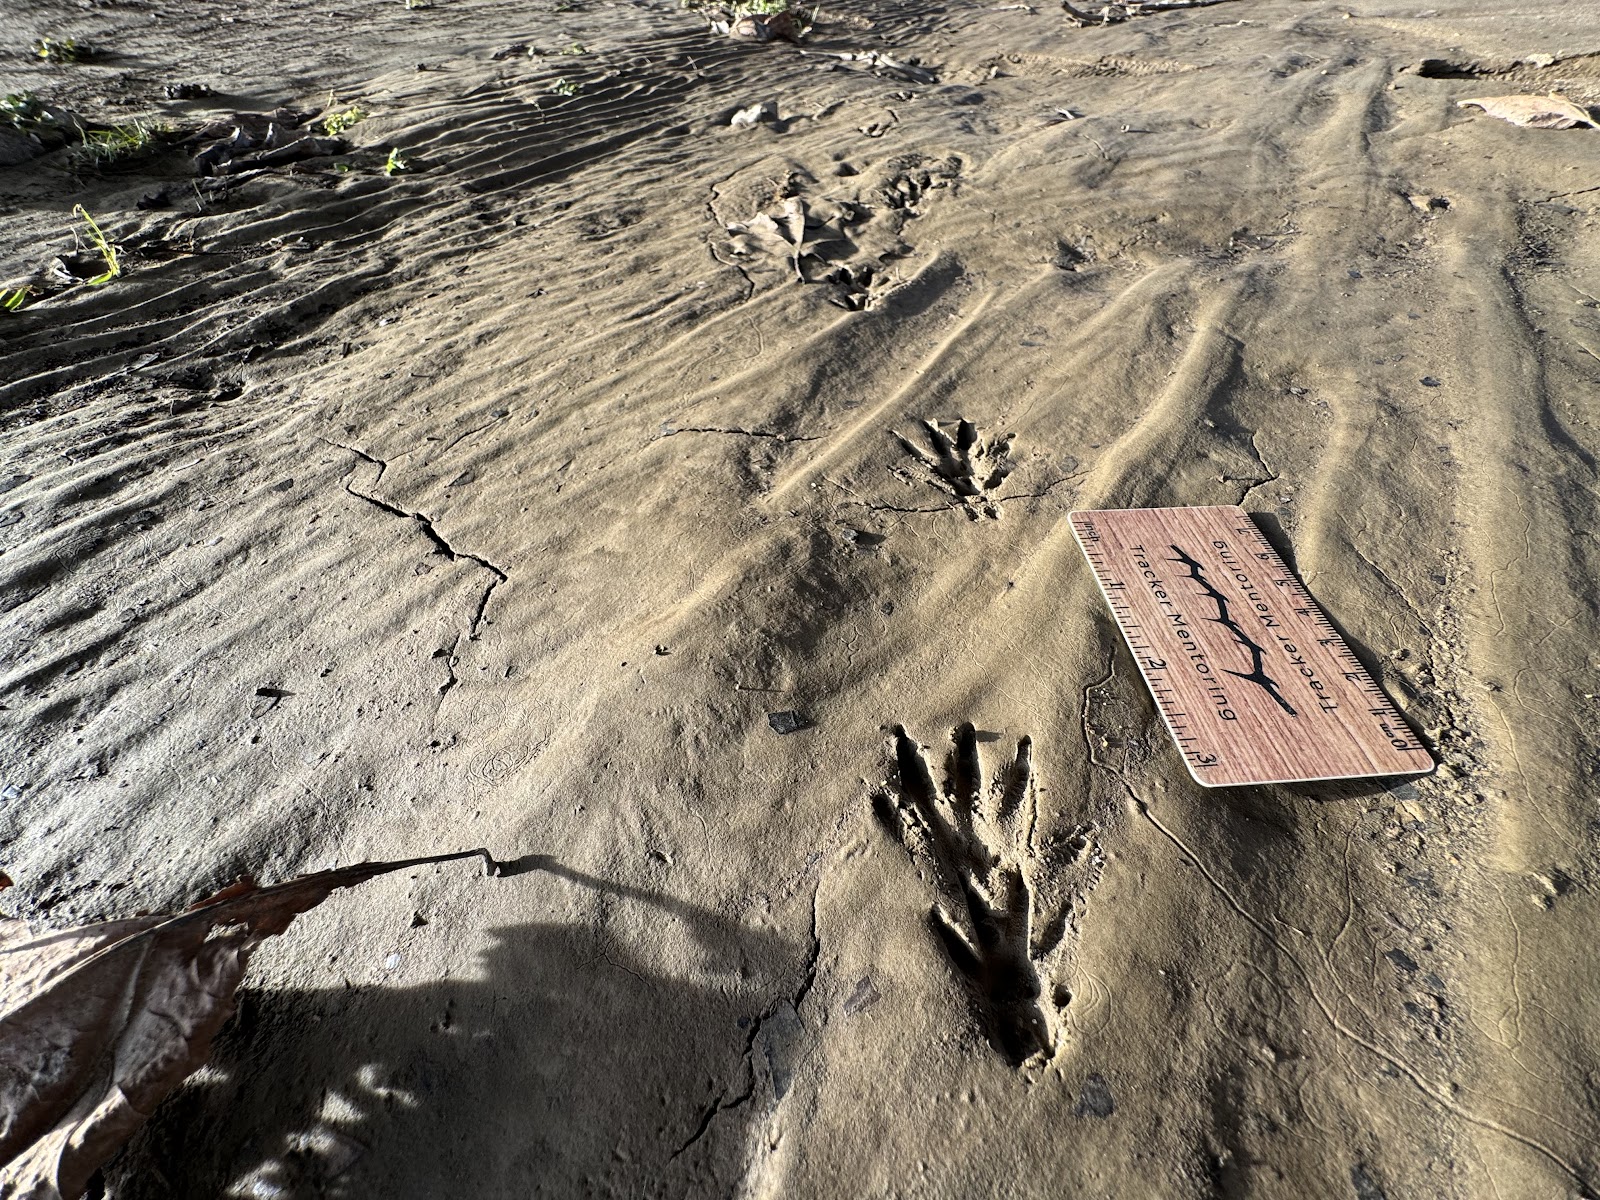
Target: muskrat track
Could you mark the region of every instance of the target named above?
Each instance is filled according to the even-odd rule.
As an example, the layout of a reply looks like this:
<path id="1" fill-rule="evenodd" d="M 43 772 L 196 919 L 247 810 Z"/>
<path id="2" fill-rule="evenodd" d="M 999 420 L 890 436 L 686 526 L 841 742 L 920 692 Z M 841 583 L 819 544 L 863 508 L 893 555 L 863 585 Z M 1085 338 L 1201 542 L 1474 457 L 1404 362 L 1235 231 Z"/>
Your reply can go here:
<path id="1" fill-rule="evenodd" d="M 959 500 L 974 520 L 982 515 L 997 520 L 1001 514 L 996 494 L 1013 469 L 1010 435 L 996 441 L 984 442 L 971 420 L 959 419 L 954 439 L 934 420 L 921 421 L 933 454 L 923 450 L 908 438 L 897 431 L 893 434 L 901 445 L 925 470 L 927 482 Z"/>
<path id="2" fill-rule="evenodd" d="M 914 253 L 902 237 L 911 223 L 926 214 L 936 197 L 954 187 L 963 166 L 958 158 L 933 159 L 917 154 L 906 154 L 836 174 L 839 163 L 814 173 L 795 161 L 768 156 L 713 186 L 708 210 L 722 230 L 709 241 L 713 258 L 742 272 L 754 291 L 758 279 L 784 277 L 804 284 L 829 284 L 829 301 L 850 311 L 876 307 L 904 281 L 896 264 Z"/>
<path id="3" fill-rule="evenodd" d="M 1072 879 L 1071 866 L 1086 861 L 1093 872 L 1082 892 L 1093 886 L 1102 858 L 1088 828 L 1078 828 L 1037 847 L 1038 803 L 1031 738 L 1021 737 L 1014 756 L 985 788 L 977 732 L 970 722 L 953 730 L 942 789 L 936 787 L 922 748 L 899 726 L 894 727 L 897 783 L 873 794 L 874 811 L 915 861 L 929 864 L 942 899 L 930 909 L 930 924 L 944 951 L 967 984 L 995 1046 L 1014 1066 L 1055 1055 L 1071 991 L 1056 982 L 1076 928 L 1075 896 L 1066 892 L 1059 903 L 1041 904 L 1040 884 L 1047 876 L 1055 892 Z"/>

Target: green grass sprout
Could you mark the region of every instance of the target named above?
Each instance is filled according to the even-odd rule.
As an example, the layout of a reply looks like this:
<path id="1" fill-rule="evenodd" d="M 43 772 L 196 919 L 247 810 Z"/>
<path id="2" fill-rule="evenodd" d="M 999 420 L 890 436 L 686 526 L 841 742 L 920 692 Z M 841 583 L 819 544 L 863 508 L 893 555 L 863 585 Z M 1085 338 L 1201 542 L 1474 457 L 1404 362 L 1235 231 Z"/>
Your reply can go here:
<path id="1" fill-rule="evenodd" d="M 119 276 L 122 271 L 115 244 L 108 238 L 98 223 L 81 204 L 75 204 L 73 210 L 73 215 L 81 219 L 87 226 L 87 237 L 90 243 L 100 255 L 106 268 L 102 274 L 85 281 L 91 287 L 99 287 Z"/>
<path id="2" fill-rule="evenodd" d="M 157 144 L 161 136 L 169 132 L 169 127 L 159 122 L 136 121 L 127 124 L 117 125 L 110 128 L 84 132 L 80 154 L 96 167 L 104 167 L 139 156 Z"/>
<path id="3" fill-rule="evenodd" d="M 51 123 L 49 109 L 31 92 L 7 94 L 0 98 L 0 124 L 25 134 L 36 132 L 40 127 Z"/>

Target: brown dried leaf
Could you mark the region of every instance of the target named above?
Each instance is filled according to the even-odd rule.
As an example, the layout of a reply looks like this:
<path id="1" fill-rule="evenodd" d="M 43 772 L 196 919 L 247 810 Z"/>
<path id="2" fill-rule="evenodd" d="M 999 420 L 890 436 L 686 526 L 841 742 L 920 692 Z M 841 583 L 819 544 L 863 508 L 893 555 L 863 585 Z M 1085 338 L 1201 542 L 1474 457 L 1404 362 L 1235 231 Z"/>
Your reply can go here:
<path id="1" fill-rule="evenodd" d="M 1479 107 L 1490 115 L 1520 126 L 1549 129 L 1568 129 L 1578 126 L 1597 127 L 1588 110 L 1559 94 L 1553 93 L 1547 96 L 1518 95 L 1464 99 L 1457 102 L 1460 107 Z"/>
<path id="2" fill-rule="evenodd" d="M 826 260 L 823 249 L 847 240 L 844 228 L 862 218 L 854 204 L 826 199 L 808 201 L 798 196 L 789 196 L 779 200 L 774 212 L 761 212 L 747 222 L 729 224 L 730 247 L 737 256 L 759 251 L 785 260 L 801 283 L 813 282 L 805 273 L 804 259 Z"/>
<path id="3" fill-rule="evenodd" d="M 243 880 L 180 914 L 137 917 L 33 936 L 23 921 L 0 918 L 0 1196 L 22 1200 L 77 1200 L 95 1170 L 112 1156 L 164 1098 L 207 1059 L 212 1038 L 233 1010 L 235 993 L 254 948 L 333 892 L 394 870 L 480 855 L 493 872 L 495 863 L 484 849 L 387 863 L 366 863 L 302 877 L 267 889 Z"/>
<path id="4" fill-rule="evenodd" d="M 729 232 L 743 237 L 749 243 L 789 262 L 801 282 L 806 282 L 800 264 L 802 255 L 806 252 L 804 233 L 805 214 L 802 202 L 792 197 L 784 201 L 777 218 L 765 213 L 760 213 L 748 222 L 728 226 Z"/>
<path id="5" fill-rule="evenodd" d="M 794 12 L 782 11 L 775 13 L 734 15 L 729 12 L 723 20 L 713 19 L 713 28 L 733 38 L 763 42 L 783 40 L 799 44 L 809 28 Z"/>

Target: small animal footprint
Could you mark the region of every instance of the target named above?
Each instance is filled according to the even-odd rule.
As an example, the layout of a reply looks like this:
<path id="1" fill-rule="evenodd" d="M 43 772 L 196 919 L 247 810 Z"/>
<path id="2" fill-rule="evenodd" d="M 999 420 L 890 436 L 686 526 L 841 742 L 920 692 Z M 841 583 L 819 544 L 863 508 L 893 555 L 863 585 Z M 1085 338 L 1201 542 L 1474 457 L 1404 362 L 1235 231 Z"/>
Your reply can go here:
<path id="1" fill-rule="evenodd" d="M 973 422 L 960 418 L 953 441 L 936 420 L 922 421 L 932 453 L 928 453 L 897 431 L 893 434 L 906 451 L 925 469 L 927 482 L 961 501 L 972 520 L 983 516 L 999 519 L 1001 511 L 994 495 L 1013 469 L 1010 435 L 992 444 L 983 442 Z"/>
<path id="2" fill-rule="evenodd" d="M 1058 892 L 1072 884 L 1072 865 L 1086 859 L 1096 874 L 1102 860 L 1087 831 L 1079 828 L 1045 846 L 1043 854 L 1034 847 L 1039 816 L 1030 738 L 1022 737 L 1012 760 L 985 787 L 975 727 L 968 722 L 954 729 L 942 789 L 936 787 L 921 747 L 898 725 L 894 729 L 898 787 L 873 795 L 875 811 L 913 859 L 928 862 L 942 898 L 930 910 L 930 923 L 948 957 L 966 982 L 988 1028 L 992 1043 L 1014 1066 L 1056 1053 L 1063 1013 L 1073 997 L 1065 986 L 1044 986 L 1059 970 L 1076 916 L 1070 896 L 1039 924 L 1039 875 L 1051 877 Z"/>

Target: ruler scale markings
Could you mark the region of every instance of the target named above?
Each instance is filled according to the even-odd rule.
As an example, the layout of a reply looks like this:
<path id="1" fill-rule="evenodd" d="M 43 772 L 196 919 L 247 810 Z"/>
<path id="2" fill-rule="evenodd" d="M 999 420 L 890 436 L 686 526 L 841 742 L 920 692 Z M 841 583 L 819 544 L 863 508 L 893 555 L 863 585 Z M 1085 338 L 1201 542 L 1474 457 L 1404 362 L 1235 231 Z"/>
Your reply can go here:
<path id="1" fill-rule="evenodd" d="M 1070 514 L 1071 526 L 1137 665 L 1191 773 L 1204 786 L 1221 786 L 1423 773 L 1433 768 L 1433 758 L 1303 585 L 1243 510 L 1233 505 L 1188 508 L 1082 511 Z"/>

